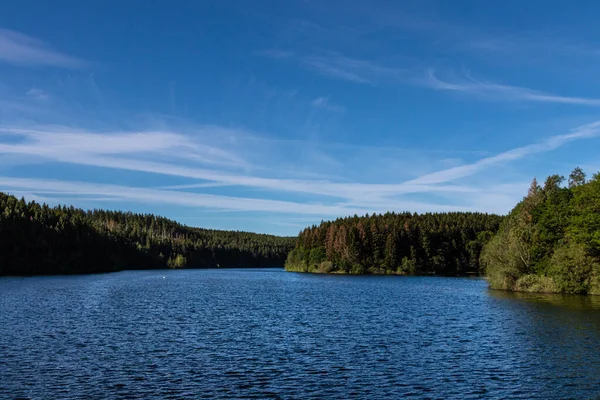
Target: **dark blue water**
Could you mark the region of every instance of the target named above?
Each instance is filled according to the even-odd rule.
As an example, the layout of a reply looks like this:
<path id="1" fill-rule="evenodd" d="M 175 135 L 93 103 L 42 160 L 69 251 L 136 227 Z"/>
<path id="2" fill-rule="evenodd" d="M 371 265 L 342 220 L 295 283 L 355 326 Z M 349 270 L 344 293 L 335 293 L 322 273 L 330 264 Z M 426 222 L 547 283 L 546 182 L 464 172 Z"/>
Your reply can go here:
<path id="1" fill-rule="evenodd" d="M 405 395 L 417 398 L 600 398 L 600 299 L 579 297 L 517 296 L 488 290 L 483 280 L 448 278 L 364 277 L 309 275 L 272 270 L 189 270 L 185 271 L 145 271 L 66 277 L 0 278 L 0 398 L 23 397 L 41 399 L 76 398 L 213 398 L 217 397 L 286 398 L 398 398 Z"/>

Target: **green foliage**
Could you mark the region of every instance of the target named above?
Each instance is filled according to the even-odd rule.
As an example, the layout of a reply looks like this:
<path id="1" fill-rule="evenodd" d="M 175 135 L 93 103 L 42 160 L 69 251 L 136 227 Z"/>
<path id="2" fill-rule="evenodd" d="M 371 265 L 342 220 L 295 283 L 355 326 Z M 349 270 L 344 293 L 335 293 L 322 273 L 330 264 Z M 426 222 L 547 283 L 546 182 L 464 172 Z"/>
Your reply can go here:
<path id="1" fill-rule="evenodd" d="M 559 290 L 553 278 L 539 275 L 530 274 L 521 276 L 515 283 L 515 290 L 517 291 L 537 293 L 555 293 Z"/>
<path id="2" fill-rule="evenodd" d="M 116 271 L 126 269 L 238 267 L 283 266 L 289 251 L 295 246 L 295 238 L 289 238 L 243 232 L 211 230 L 187 227 L 158 216 L 99 210 L 86 211 L 66 206 L 51 207 L 0 193 L 0 275 L 66 274 Z"/>
<path id="3" fill-rule="evenodd" d="M 304 248 L 300 246 L 293 249 L 291 251 L 288 255 L 285 265 L 286 270 L 294 272 L 308 272 L 308 263 L 306 262 L 304 257 L 305 253 Z"/>
<path id="4" fill-rule="evenodd" d="M 511 289 L 522 274 L 521 271 L 522 263 L 516 252 L 506 252 L 510 238 L 504 225 L 495 237 L 491 239 L 489 243 L 484 248 L 481 254 L 481 264 L 487 268 L 486 273 L 491 288 L 498 289 Z"/>
<path id="5" fill-rule="evenodd" d="M 583 246 L 570 242 L 560 246 L 554 251 L 549 264 L 549 275 L 553 277 L 557 284 L 557 288 L 562 292 L 569 293 L 586 294 L 589 290 L 595 262 L 592 258 L 587 255 Z"/>
<path id="6" fill-rule="evenodd" d="M 401 264 L 396 271 L 397 274 L 406 275 L 415 275 L 417 270 L 416 260 L 408 257 L 403 257 L 402 260 Z"/>
<path id="7" fill-rule="evenodd" d="M 173 255 L 167 262 L 167 267 L 171 269 L 178 269 L 183 268 L 187 265 L 187 261 L 185 257 L 181 254 L 177 254 L 174 258 Z"/>
<path id="8" fill-rule="evenodd" d="M 569 235 L 575 238 L 577 242 L 582 244 L 589 253 L 596 258 L 600 258 L 600 175 L 596 174 L 588 183 L 578 186 L 572 190 L 573 192 L 572 215 L 569 226 L 567 228 Z"/>
<path id="9" fill-rule="evenodd" d="M 534 183 L 527 196 L 511 212 L 496 235 L 484 247 L 481 257 L 482 264 L 486 269 L 488 280 L 492 288 L 509 290 L 571 293 L 600 293 L 600 178 L 597 174 L 591 181 L 585 183 L 585 174 L 577 167 L 570 176 L 568 188 L 562 187 L 563 178 L 557 174 L 548 177 L 542 190 Z"/>
<path id="10" fill-rule="evenodd" d="M 309 264 L 313 265 L 317 265 L 326 260 L 326 251 L 324 247 L 323 246 L 319 246 L 311 249 L 309 254 L 309 258 L 308 260 Z"/>
<path id="11" fill-rule="evenodd" d="M 585 183 L 586 176 L 582 169 L 580 167 L 576 167 L 571 174 L 570 174 L 568 183 L 569 187 L 570 188 L 571 188 L 582 185 Z"/>
<path id="12" fill-rule="evenodd" d="M 387 213 L 383 215 L 372 215 L 348 217 L 310 227 L 300 233 L 296 246 L 289 255 L 286 264 L 287 271 L 362 274 L 445 275 L 479 274 L 479 258 L 482 247 L 497 230 L 502 218 L 498 216 L 478 213 L 441 213 L 435 214 Z"/>

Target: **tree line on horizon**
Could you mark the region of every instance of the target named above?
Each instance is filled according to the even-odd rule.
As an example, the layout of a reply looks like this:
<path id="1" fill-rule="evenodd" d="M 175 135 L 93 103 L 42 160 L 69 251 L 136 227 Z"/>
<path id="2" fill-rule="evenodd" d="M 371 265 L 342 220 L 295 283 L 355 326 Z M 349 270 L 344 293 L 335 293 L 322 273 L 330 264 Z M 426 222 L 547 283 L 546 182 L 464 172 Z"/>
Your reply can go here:
<path id="1" fill-rule="evenodd" d="M 188 227 L 163 217 L 119 211 L 89 210 L 29 202 L 0 192 L 0 275 L 68 274 L 117 271 L 127 269 L 241 267 L 264 267 L 285 266 L 287 271 L 362 274 L 444 275 L 486 275 L 492 288 L 520 291 L 600 294 L 600 172 L 588 180 L 581 168 L 576 168 L 567 179 L 559 175 L 549 176 L 542 186 L 534 179 L 527 194 L 507 216 L 467 212 L 431 213 L 389 213 L 340 218 L 306 228 L 297 237 L 283 237 L 245 232 L 214 230 Z"/>
<path id="2" fill-rule="evenodd" d="M 565 184 L 565 177 L 558 175 L 552 175 L 547 178 L 542 186 L 534 179 L 526 196 L 515 207 L 503 222 L 498 232 L 483 249 L 482 261 L 486 269 L 491 288 L 519 291 L 540 292 L 553 292 L 583 294 L 600 294 L 600 173 L 596 173 L 588 182 L 584 172 L 578 167 L 573 170 Z"/>
<path id="3" fill-rule="evenodd" d="M 244 232 L 216 230 L 188 227 L 171 220 L 149 214 L 137 214 L 128 212 L 97 210 L 85 210 L 60 205 L 55 207 L 26 201 L 0 192 L 0 275 L 70 274 L 118 271 L 128 269 L 245 267 L 283 267 L 288 253 L 294 246 L 296 238 Z"/>
<path id="4" fill-rule="evenodd" d="M 492 214 L 465 212 L 433 213 L 419 214 L 387 212 L 389 213 L 348 217 L 326 222 L 307 228 L 300 233 L 296 246 L 289 255 L 286 264 L 287 271 L 306 272 L 363 274 L 442 275 L 481 274 L 479 261 L 481 248 L 498 229 L 503 217 Z"/>

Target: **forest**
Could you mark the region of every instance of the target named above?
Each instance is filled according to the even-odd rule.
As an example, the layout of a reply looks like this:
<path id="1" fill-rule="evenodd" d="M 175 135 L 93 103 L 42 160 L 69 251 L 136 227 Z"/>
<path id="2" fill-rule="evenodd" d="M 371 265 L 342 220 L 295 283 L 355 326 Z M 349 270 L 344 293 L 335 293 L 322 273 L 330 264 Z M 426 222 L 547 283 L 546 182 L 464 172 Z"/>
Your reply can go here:
<path id="1" fill-rule="evenodd" d="M 329 273 L 465 276 L 485 274 L 492 288 L 517 291 L 600 294 L 600 173 L 587 180 L 581 168 L 576 168 L 567 179 L 558 175 L 549 176 L 541 186 L 534 178 L 527 194 L 507 216 L 479 213 L 386 213 L 342 218 L 306 228 L 295 238 L 234 231 L 213 230 L 188 227 L 163 217 L 128 212 L 81 209 L 63 206 L 51 207 L 0 193 L 0 275 L 68 274 L 117 271 L 127 269 L 248 267 L 285 267 L 287 271 Z"/>
<path id="2" fill-rule="evenodd" d="M 587 182 L 585 173 L 577 167 L 570 175 L 565 186 L 565 177 L 558 175 L 549 176 L 542 186 L 534 179 L 525 197 L 509 214 L 502 224 L 497 234 L 484 247 L 481 257 L 491 288 L 519 291 L 555 293 L 600 294 L 600 174 L 596 174 Z"/>
<path id="3" fill-rule="evenodd" d="M 282 267 L 289 252 L 295 245 L 296 238 L 232 231 L 213 230 L 188 227 L 162 217 L 124 212 L 97 210 L 86 211 L 72 207 L 60 206 L 53 207 L 19 199 L 11 195 L 0 193 L 0 275 L 70 274 L 118 271 L 128 269 L 246 267 Z"/>
<path id="4" fill-rule="evenodd" d="M 286 270 L 300 272 L 367 274 L 438 275 L 452 276 L 473 274 L 478 275 L 482 272 L 479 261 L 481 251 L 484 244 L 496 233 L 502 221 L 502 216 L 479 213 L 436 213 L 418 214 L 390 212 L 382 215 L 377 214 L 344 218 L 310 227 L 300 233 L 296 246 L 289 255 L 286 264 Z"/>
<path id="5" fill-rule="evenodd" d="M 600 173 L 595 174 L 588 182 L 584 173 L 578 166 L 567 179 L 559 175 L 549 176 L 542 186 L 534 179 L 526 195 L 506 217 L 476 213 L 443 213 L 431 214 L 391 213 L 343 218 L 307 228 L 300 233 L 296 245 L 289 255 L 285 264 L 287 271 L 329 273 L 426 275 L 460 275 L 477 274 L 486 275 L 491 288 L 518 291 L 575 294 L 600 294 Z"/>

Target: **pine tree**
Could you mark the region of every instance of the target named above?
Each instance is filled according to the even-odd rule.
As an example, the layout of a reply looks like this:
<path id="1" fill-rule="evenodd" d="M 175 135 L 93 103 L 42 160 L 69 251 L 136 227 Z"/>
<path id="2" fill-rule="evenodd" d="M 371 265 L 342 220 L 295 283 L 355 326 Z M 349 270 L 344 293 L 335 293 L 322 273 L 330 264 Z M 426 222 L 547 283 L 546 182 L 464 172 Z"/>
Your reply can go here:
<path id="1" fill-rule="evenodd" d="M 537 182 L 537 179 L 534 177 L 528 191 L 528 197 L 533 197 L 537 195 L 541 189 Z"/>
<path id="2" fill-rule="evenodd" d="M 586 175 L 580 167 L 576 167 L 571 173 L 569 177 L 568 183 L 568 187 L 571 188 L 585 184 Z"/>

